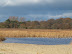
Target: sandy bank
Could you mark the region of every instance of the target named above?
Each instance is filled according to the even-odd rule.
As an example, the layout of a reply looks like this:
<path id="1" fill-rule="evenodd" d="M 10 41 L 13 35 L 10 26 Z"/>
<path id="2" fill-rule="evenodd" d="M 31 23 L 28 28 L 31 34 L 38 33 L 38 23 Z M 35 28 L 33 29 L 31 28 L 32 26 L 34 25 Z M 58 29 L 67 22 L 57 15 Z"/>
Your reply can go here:
<path id="1" fill-rule="evenodd" d="M 3 54 L 72 54 L 72 45 L 37 45 L 27 44 L 23 44 L 9 43 L 0 43 L 0 53 Z"/>

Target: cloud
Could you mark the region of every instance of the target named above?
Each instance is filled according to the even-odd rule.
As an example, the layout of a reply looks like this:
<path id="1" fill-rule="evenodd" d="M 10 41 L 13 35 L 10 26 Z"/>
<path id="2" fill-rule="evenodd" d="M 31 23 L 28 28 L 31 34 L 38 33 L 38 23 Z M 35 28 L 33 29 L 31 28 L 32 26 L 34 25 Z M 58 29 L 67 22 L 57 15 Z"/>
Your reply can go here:
<path id="1" fill-rule="evenodd" d="M 62 14 L 53 16 L 51 15 L 50 14 L 49 18 L 59 18 L 64 17 L 62 18 L 68 17 L 72 17 L 72 13 L 64 13 Z"/>
<path id="2" fill-rule="evenodd" d="M 11 6 L 24 5 L 37 4 L 42 4 L 43 5 L 50 4 L 54 5 L 55 4 L 61 4 L 65 3 L 63 4 L 67 3 L 71 3 L 72 1 L 70 0 L 0 0 L 0 6 Z"/>
<path id="3" fill-rule="evenodd" d="M 21 15 L 22 16 L 18 15 L 17 16 L 19 17 L 23 17 L 27 19 L 25 20 L 45 20 L 52 19 L 65 18 L 67 17 L 72 18 L 72 13 L 64 13 L 62 14 L 56 14 L 58 15 L 50 14 L 33 14 Z M 8 19 L 9 16 L 5 15 L 0 15 L 0 18 L 2 21 L 6 21 L 4 20 Z"/>
<path id="4" fill-rule="evenodd" d="M 60 18 L 72 17 L 72 13 L 62 13 L 64 14 L 56 15 L 44 14 L 32 14 L 24 16 L 27 18 L 40 19 L 47 19 L 45 20 L 49 19 L 53 19 L 51 18 L 55 19 Z"/>
<path id="5" fill-rule="evenodd" d="M 16 5 L 20 5 L 32 3 L 36 3 L 40 1 L 37 0 L 7 0 L 6 4 L 4 5 L 9 5 L 13 6 Z"/>
<path id="6" fill-rule="evenodd" d="M 45 2 L 49 3 L 52 3 L 54 1 L 52 0 L 0 0 L 0 6 L 10 6 L 23 5 L 34 4 L 43 3 L 47 3 Z"/>
<path id="7" fill-rule="evenodd" d="M 21 6 L 25 8 L 27 7 L 29 9 L 30 8 L 34 9 L 32 8 L 39 9 L 47 10 L 45 9 L 50 10 L 48 9 L 52 10 L 50 9 L 55 10 L 72 10 L 72 0 L 0 0 L 0 7 L 21 7 Z"/>

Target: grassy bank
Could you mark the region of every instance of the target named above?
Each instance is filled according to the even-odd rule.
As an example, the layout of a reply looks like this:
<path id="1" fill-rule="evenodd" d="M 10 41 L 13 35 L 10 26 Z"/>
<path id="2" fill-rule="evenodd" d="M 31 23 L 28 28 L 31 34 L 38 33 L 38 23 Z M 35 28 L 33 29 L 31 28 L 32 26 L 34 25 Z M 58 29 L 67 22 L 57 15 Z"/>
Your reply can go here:
<path id="1" fill-rule="evenodd" d="M 72 37 L 72 30 L 56 30 L 44 29 L 0 29 L 0 36 L 3 37 L 42 37 L 55 38 L 68 38 Z"/>

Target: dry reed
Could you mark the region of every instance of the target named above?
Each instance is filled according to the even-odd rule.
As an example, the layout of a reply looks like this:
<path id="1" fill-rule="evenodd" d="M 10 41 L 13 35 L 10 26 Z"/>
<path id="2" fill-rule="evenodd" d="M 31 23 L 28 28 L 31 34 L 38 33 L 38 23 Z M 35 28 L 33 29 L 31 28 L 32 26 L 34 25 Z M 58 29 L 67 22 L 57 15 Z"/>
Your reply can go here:
<path id="1" fill-rule="evenodd" d="M 0 36 L 3 37 L 21 37 L 19 38 L 26 37 L 42 37 L 55 38 L 68 38 L 72 37 L 72 30 L 57 30 L 43 29 L 0 29 Z"/>

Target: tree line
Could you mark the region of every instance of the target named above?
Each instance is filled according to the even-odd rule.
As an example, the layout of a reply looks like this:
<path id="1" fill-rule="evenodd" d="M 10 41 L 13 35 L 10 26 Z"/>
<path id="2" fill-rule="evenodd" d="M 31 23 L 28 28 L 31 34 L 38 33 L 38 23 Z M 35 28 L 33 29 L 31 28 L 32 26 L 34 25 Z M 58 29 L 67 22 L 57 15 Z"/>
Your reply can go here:
<path id="1" fill-rule="evenodd" d="M 25 18 L 24 17 L 20 17 L 20 18 L 12 16 L 13 17 L 9 17 L 9 19 L 8 19 L 4 22 L 0 22 L 0 28 L 18 28 L 31 29 L 72 29 L 72 19 L 70 18 L 64 18 L 54 19 L 50 19 L 46 21 L 25 21 Z"/>

